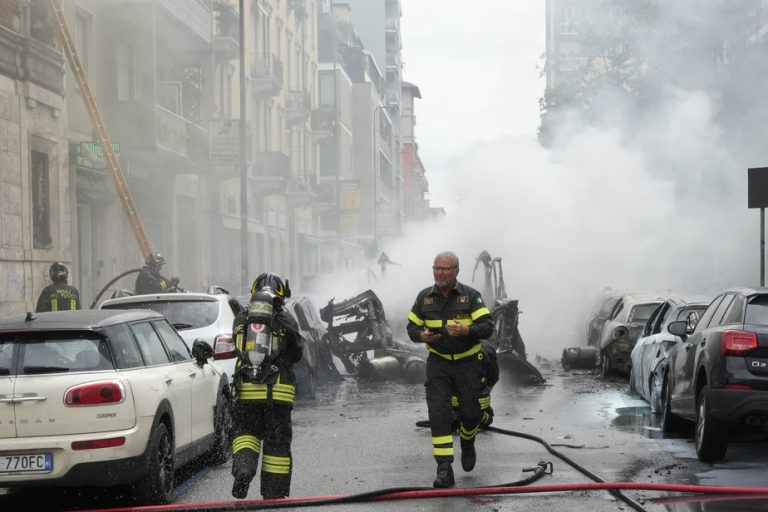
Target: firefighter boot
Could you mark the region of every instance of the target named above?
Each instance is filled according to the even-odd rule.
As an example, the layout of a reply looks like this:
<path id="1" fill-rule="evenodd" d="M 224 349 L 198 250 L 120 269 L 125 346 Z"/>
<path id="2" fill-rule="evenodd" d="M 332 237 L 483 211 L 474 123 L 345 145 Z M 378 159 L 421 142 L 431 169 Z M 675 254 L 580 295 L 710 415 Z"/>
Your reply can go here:
<path id="1" fill-rule="evenodd" d="M 244 473 L 240 473 L 235 476 L 232 492 L 232 496 L 238 499 L 245 499 L 247 496 L 250 483 L 252 479 L 252 476 Z"/>
<path id="2" fill-rule="evenodd" d="M 461 446 L 462 453 L 461 454 L 461 463 L 463 471 L 469 472 L 473 470 L 475 466 L 476 462 L 476 453 L 474 445 L 474 442 L 470 443 L 463 443 L 462 441 Z"/>
<path id="3" fill-rule="evenodd" d="M 433 483 L 433 487 L 438 488 L 447 488 L 455 486 L 455 481 L 453 472 L 452 467 L 450 462 L 443 462 L 438 465 L 436 478 Z"/>

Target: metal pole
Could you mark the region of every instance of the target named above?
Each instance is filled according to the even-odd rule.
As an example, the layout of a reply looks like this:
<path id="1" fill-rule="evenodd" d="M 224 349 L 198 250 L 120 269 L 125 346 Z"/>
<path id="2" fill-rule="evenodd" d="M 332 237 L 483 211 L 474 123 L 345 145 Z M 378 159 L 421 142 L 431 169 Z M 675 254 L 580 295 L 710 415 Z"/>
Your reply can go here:
<path id="1" fill-rule="evenodd" d="M 765 284 L 765 208 L 760 208 L 760 285 L 762 288 Z"/>
<path id="2" fill-rule="evenodd" d="M 247 184 L 248 176 L 246 146 L 246 93 L 245 70 L 245 46 L 244 41 L 245 21 L 244 0 L 239 0 L 239 50 L 240 72 L 239 76 L 240 98 L 239 148 L 240 178 L 241 197 L 240 202 L 241 256 L 241 291 L 248 290 L 248 203 Z"/>

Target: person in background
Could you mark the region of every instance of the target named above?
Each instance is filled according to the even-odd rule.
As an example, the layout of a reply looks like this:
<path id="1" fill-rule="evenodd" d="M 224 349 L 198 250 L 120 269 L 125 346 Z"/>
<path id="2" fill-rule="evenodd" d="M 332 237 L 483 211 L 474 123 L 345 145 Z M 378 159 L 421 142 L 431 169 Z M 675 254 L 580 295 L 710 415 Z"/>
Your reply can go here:
<path id="1" fill-rule="evenodd" d="M 172 283 L 161 275 L 160 271 L 165 262 L 165 258 L 158 252 L 153 252 L 146 260 L 145 265 L 137 277 L 135 284 L 135 291 L 137 295 L 160 293 L 172 292 Z"/>
<path id="2" fill-rule="evenodd" d="M 35 312 L 45 312 L 71 310 L 77 310 L 81 309 L 80 296 L 79 291 L 75 287 L 68 284 L 68 269 L 62 262 L 54 262 L 49 269 L 49 274 L 52 281 L 52 284 L 43 289 L 37 303 Z"/>
<path id="3" fill-rule="evenodd" d="M 473 470 L 476 462 L 475 438 L 483 417 L 481 401 L 489 396 L 486 391 L 487 370 L 484 365 L 481 341 L 491 335 L 494 327 L 490 312 L 484 303 L 480 292 L 457 281 L 459 270 L 459 259 L 453 252 L 442 252 L 436 256 L 432 267 L 435 284 L 419 292 L 408 316 L 407 332 L 412 341 L 426 344 L 429 354 L 427 361 L 426 399 L 432 437 L 433 455 L 438 465 L 433 486 L 439 488 L 453 487 L 455 482 L 452 466 L 454 455 L 451 427 L 452 417 L 452 395 L 457 397 L 462 469 L 467 472 Z"/>

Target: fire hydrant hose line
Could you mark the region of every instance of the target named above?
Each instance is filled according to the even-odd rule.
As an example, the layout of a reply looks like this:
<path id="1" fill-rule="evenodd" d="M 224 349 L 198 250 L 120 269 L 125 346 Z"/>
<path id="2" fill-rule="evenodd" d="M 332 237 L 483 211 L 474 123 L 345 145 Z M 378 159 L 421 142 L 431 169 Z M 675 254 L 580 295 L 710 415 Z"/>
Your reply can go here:
<path id="1" fill-rule="evenodd" d="M 609 491 L 637 511 L 648 511 L 640 504 L 622 494 L 620 490 L 653 491 L 707 494 L 729 496 L 733 499 L 749 496 L 768 496 L 768 487 L 734 487 L 628 482 L 607 482 L 550 446 L 547 442 L 536 436 L 490 426 L 486 430 L 539 442 L 551 453 L 596 482 L 592 483 L 574 483 L 539 485 L 527 485 L 552 472 L 552 463 L 540 461 L 536 467 L 524 470 L 534 472 L 530 477 L 514 482 L 495 486 L 439 489 L 428 487 L 402 487 L 382 489 L 363 493 L 348 495 L 302 497 L 267 500 L 249 500 L 214 502 L 184 503 L 165 505 L 95 509 L 80 512 L 161 512 L 181 510 L 186 511 L 214 511 L 219 512 L 249 510 L 262 510 L 384 501 L 491 495 L 587 491 Z M 420 421 L 415 424 L 421 427 L 429 426 L 429 421 Z"/>

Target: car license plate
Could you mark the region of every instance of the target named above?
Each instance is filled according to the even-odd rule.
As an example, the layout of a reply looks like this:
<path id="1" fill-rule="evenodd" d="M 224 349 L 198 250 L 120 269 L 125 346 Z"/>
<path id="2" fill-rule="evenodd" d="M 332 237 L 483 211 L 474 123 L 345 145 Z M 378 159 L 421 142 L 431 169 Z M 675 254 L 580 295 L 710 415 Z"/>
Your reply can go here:
<path id="1" fill-rule="evenodd" d="M 43 453 L 41 454 L 7 455 L 0 455 L 0 474 L 33 473 L 51 472 L 53 468 L 53 458 L 51 453 Z"/>

